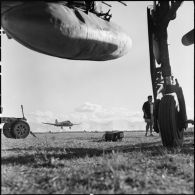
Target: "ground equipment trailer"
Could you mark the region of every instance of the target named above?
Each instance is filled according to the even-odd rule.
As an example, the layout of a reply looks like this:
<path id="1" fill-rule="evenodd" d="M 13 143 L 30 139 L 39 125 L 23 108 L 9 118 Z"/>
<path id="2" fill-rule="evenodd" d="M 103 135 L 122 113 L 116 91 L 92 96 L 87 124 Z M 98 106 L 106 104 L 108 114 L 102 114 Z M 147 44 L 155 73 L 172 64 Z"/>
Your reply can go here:
<path id="1" fill-rule="evenodd" d="M 26 138 L 29 134 L 30 132 L 34 137 L 35 135 L 31 132 L 30 131 L 30 127 L 28 123 L 27 124 L 27 119 L 24 117 L 23 106 L 21 105 L 22 112 L 23 118 L 7 117 L 1 117 L 1 123 L 4 123 L 3 128 L 3 135 L 4 133 L 5 137 L 15 139 L 22 139 Z"/>
<path id="2" fill-rule="evenodd" d="M 103 139 L 106 141 L 122 141 L 122 140 L 124 137 L 124 132 L 122 131 L 106 131 L 104 135 L 103 134 Z"/>
<path id="3" fill-rule="evenodd" d="M 171 71 L 171 67 L 169 59 L 169 53 L 167 39 L 168 38 L 167 31 L 168 25 L 170 21 L 176 19 L 176 12 L 182 3 L 182 1 L 154 1 L 154 6 L 151 8 L 147 8 L 148 30 L 149 43 L 150 63 L 150 68 L 152 84 L 154 99 L 155 112 L 154 113 L 154 131 L 159 132 L 161 136 L 163 146 L 170 147 L 178 146 L 182 146 L 183 142 L 184 131 L 187 127 L 188 122 L 193 124 L 193 120 L 187 120 L 185 101 L 182 89 L 179 85 L 177 79 L 174 79 Z M 161 93 L 162 98 L 158 100 L 158 95 Z"/>

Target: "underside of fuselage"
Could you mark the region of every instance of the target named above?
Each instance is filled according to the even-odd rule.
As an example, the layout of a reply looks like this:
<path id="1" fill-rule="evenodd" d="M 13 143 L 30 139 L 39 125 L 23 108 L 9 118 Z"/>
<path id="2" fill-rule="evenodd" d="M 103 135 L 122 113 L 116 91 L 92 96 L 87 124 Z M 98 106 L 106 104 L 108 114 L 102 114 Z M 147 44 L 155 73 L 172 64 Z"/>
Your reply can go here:
<path id="1" fill-rule="evenodd" d="M 6 34 L 25 46 L 35 51 L 56 57 L 77 60 L 86 60 L 101 61 L 115 59 L 125 55 L 129 50 L 131 46 L 131 38 L 117 25 L 110 21 L 107 21 L 90 12 L 87 13 L 83 10 L 77 7 L 67 7 L 65 0 L 63 3 L 59 2 L 55 2 L 37 1 L 33 2 L 15 1 L 9 2 L 3 1 L 1 9 L 2 26 Z"/>

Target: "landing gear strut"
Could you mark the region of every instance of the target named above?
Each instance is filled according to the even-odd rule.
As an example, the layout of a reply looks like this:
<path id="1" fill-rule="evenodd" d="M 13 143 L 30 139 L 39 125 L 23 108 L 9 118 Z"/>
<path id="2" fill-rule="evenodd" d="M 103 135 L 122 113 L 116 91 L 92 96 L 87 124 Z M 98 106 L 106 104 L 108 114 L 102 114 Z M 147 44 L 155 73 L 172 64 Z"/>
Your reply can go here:
<path id="1" fill-rule="evenodd" d="M 155 108 L 154 117 L 154 131 L 160 132 L 161 137 L 163 146 L 168 147 L 182 146 L 183 140 L 184 131 L 187 127 L 187 116 L 186 112 L 185 101 L 182 89 L 179 85 L 177 80 L 173 77 L 169 60 L 169 54 L 167 40 L 167 28 L 170 21 L 176 19 L 176 12 L 182 2 L 178 1 L 173 2 L 171 1 L 158 1 L 157 6 L 155 0 L 153 9 L 147 8 L 148 24 L 149 47 L 150 55 L 150 66 L 152 85 L 154 97 L 154 104 Z M 157 97 L 161 94 L 162 98 L 160 99 Z"/>

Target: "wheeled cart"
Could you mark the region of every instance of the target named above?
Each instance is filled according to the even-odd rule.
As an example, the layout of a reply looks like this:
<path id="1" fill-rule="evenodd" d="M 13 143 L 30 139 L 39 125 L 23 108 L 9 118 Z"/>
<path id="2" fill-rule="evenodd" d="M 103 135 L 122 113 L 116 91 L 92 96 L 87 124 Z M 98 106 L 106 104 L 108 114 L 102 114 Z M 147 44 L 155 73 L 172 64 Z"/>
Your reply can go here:
<path id="1" fill-rule="evenodd" d="M 3 128 L 3 135 L 4 133 L 5 137 L 15 139 L 22 139 L 26 138 L 29 134 L 33 132 L 30 132 L 30 127 L 28 123 L 27 124 L 27 120 L 24 116 L 23 110 L 23 106 L 21 105 L 22 110 L 23 118 L 7 117 L 1 117 L 1 123 L 4 123 Z M 33 135 L 34 137 L 34 134 Z"/>

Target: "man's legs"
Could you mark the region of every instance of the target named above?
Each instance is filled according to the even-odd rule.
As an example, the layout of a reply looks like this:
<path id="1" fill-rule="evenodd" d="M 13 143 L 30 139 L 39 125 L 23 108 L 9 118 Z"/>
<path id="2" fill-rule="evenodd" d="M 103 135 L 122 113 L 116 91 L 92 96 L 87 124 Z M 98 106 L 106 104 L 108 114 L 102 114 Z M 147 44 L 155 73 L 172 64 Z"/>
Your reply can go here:
<path id="1" fill-rule="evenodd" d="M 146 137 L 149 129 L 149 125 L 150 126 L 148 122 L 146 122 L 146 131 L 145 135 Z"/>
<path id="2" fill-rule="evenodd" d="M 153 136 L 152 132 L 153 126 L 152 121 L 149 126 L 150 126 L 150 135 Z"/>
<path id="3" fill-rule="evenodd" d="M 151 116 L 150 125 L 150 135 L 153 136 L 152 132 L 153 126 L 153 120 L 154 122 L 153 117 L 154 116 Z"/>

